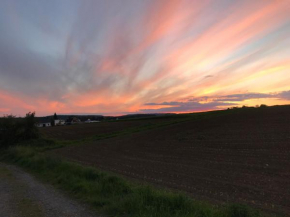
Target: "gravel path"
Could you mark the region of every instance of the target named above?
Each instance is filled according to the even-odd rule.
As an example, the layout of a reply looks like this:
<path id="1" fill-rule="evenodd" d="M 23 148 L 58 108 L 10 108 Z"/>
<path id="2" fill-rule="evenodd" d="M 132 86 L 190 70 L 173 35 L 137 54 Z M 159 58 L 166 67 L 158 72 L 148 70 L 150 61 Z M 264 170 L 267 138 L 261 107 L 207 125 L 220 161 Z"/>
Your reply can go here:
<path id="1" fill-rule="evenodd" d="M 0 217 L 102 217 L 96 214 L 86 206 L 74 201 L 60 193 L 51 186 L 42 184 L 30 175 L 17 167 L 10 165 L 0 163 Z"/>

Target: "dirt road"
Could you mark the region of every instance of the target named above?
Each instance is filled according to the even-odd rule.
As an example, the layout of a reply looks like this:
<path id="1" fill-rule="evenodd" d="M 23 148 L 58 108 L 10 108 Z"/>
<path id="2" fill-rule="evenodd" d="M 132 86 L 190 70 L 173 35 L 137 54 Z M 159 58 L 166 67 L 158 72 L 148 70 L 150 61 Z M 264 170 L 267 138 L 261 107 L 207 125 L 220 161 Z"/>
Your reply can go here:
<path id="1" fill-rule="evenodd" d="M 18 168 L 17 167 L 0 163 L 0 217 L 71 217 L 100 217 L 87 207 L 72 200 L 63 195 L 52 187 L 41 183 L 29 174 Z"/>

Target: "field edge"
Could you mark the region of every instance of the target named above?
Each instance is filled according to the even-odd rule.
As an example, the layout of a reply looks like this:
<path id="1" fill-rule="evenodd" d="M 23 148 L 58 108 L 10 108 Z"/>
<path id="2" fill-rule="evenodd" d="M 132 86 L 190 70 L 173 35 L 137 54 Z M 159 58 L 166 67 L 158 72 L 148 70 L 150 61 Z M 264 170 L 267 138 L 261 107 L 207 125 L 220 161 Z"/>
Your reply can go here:
<path id="1" fill-rule="evenodd" d="M 143 185 L 134 183 L 112 173 L 100 172 L 96 168 L 88 167 L 49 156 L 44 153 L 36 152 L 35 148 L 29 147 L 17 146 L 8 149 L 1 154 L 0 160 L 17 165 L 27 170 L 43 181 L 52 185 L 65 192 L 71 196 L 88 204 L 100 212 L 109 216 L 146 217 L 154 216 L 183 217 L 252 217 L 265 216 L 245 205 L 231 204 L 217 207 L 204 202 L 196 201 L 185 195 L 185 194 L 173 192 L 169 190 L 161 190 L 149 185 Z"/>

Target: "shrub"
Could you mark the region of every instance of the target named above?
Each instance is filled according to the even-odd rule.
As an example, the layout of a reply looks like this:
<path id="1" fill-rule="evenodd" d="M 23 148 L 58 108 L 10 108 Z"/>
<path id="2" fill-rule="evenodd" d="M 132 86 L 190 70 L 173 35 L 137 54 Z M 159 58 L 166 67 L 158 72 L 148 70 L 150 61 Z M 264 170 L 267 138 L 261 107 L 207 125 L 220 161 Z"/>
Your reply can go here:
<path id="1" fill-rule="evenodd" d="M 39 137 L 38 129 L 35 125 L 35 113 L 30 112 L 26 114 L 25 118 L 17 118 L 16 116 L 10 115 L 2 116 L 4 117 L 0 119 L 0 148 L 4 148 L 9 146 L 14 145 L 22 141 L 25 141 L 37 138 Z"/>
<path id="2" fill-rule="evenodd" d="M 15 116 L 11 115 L 7 115 L 0 119 L 0 147 L 6 147 L 16 142 L 17 134 L 18 134 L 17 130 L 18 126 L 19 125 Z"/>
<path id="3" fill-rule="evenodd" d="M 261 103 L 260 108 L 267 108 L 267 105 L 263 104 L 262 105 Z"/>

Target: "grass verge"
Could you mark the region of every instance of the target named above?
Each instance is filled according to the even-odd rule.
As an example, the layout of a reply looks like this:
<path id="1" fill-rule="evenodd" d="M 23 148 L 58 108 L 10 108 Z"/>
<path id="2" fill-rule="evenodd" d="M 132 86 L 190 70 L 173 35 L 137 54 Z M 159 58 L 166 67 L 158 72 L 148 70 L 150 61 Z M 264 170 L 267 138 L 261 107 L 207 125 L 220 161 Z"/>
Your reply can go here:
<path id="1" fill-rule="evenodd" d="M 1 160 L 19 165 L 35 175 L 39 178 L 63 190 L 74 197 L 87 203 L 108 216 L 145 217 L 257 217 L 261 215 L 257 212 L 243 205 L 231 205 L 220 207 L 216 207 L 202 202 L 196 201 L 182 194 L 158 189 L 151 186 L 146 186 L 129 182 L 120 177 L 99 171 L 90 167 L 86 167 L 73 163 L 61 160 L 58 158 L 51 157 L 37 151 L 30 147 L 26 147 L 19 146 L 7 149 L 1 156 Z"/>

